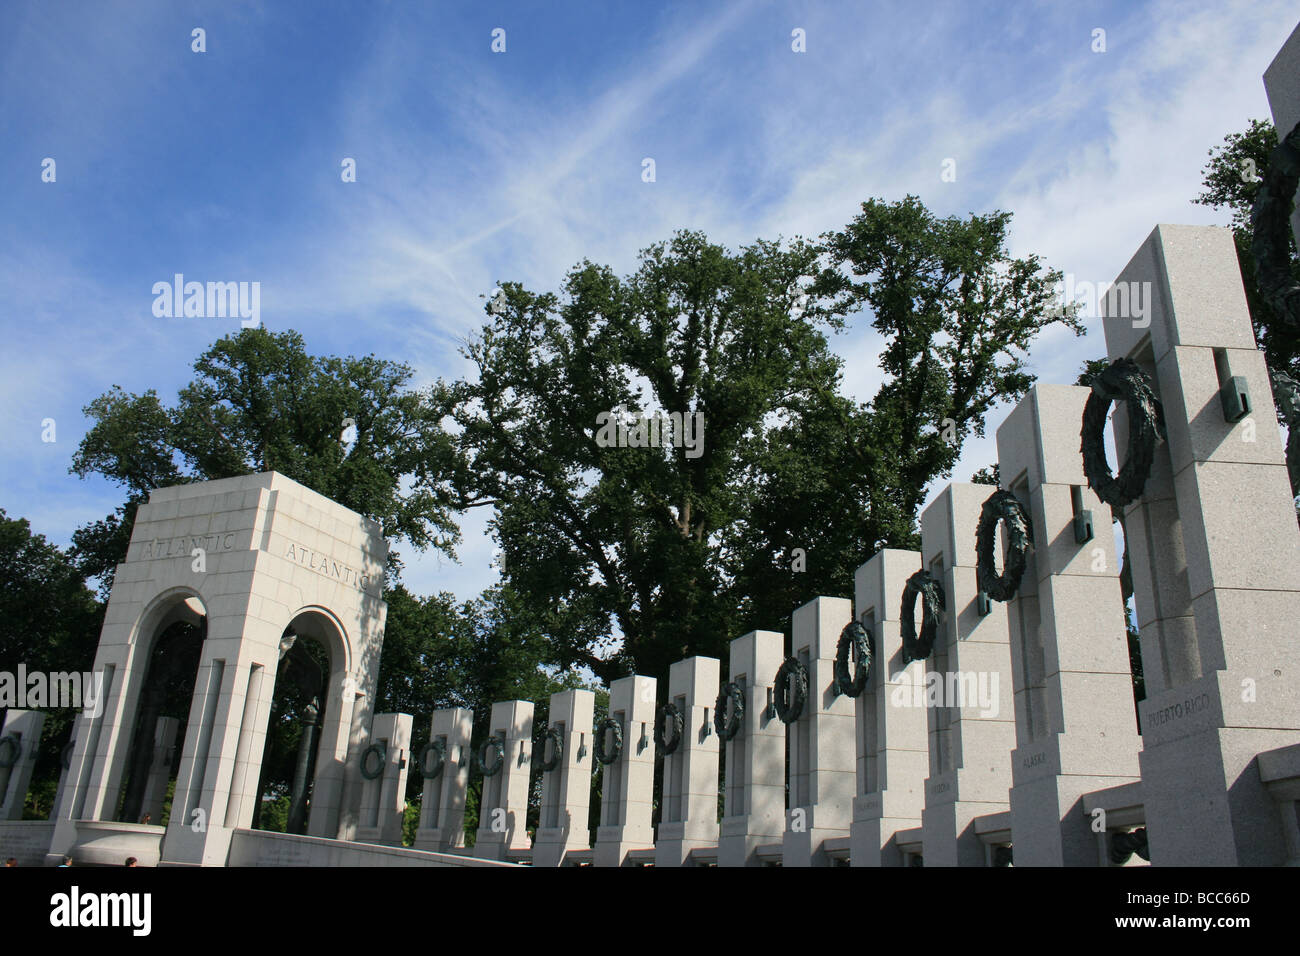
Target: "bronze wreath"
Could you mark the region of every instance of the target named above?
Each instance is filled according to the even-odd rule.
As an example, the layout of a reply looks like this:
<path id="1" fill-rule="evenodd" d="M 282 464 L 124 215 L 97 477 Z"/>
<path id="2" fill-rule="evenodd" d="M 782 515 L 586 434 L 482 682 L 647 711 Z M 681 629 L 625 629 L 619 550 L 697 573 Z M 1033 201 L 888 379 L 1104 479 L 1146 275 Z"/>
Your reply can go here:
<path id="1" fill-rule="evenodd" d="M 494 735 L 488 737 L 474 753 L 474 763 L 477 769 L 486 777 L 496 776 L 502 769 L 505 762 L 505 751 L 504 742 Z M 487 753 L 490 748 L 496 755 L 496 761 L 489 766 L 487 762 Z"/>
<path id="2" fill-rule="evenodd" d="M 1149 377 L 1136 363 L 1126 358 L 1121 358 L 1093 377 L 1082 420 L 1081 445 L 1084 471 L 1089 485 L 1102 501 L 1115 507 L 1123 507 L 1140 497 L 1154 460 L 1156 442 L 1165 437 L 1163 409 Z M 1128 410 L 1128 443 L 1127 456 L 1118 476 L 1113 476 L 1106 460 L 1104 433 L 1107 411 L 1113 401 L 1125 400 Z"/>
<path id="3" fill-rule="evenodd" d="M 360 759 L 360 770 L 362 777 L 368 780 L 373 780 L 382 776 L 386 760 L 386 745 L 382 742 L 375 742 L 368 746 L 362 753 Z M 377 769 L 373 771 L 368 769 L 368 760 L 373 755 L 378 756 L 379 762 Z"/>
<path id="4" fill-rule="evenodd" d="M 800 661 L 793 657 L 787 657 L 776 674 L 773 705 L 777 716 L 784 724 L 791 724 L 800 716 L 808 695 L 809 677 L 807 669 Z"/>
<path id="5" fill-rule="evenodd" d="M 676 752 L 681 743 L 684 727 L 684 719 L 679 709 L 672 702 L 667 702 L 660 707 L 656 720 L 654 732 L 654 740 L 659 753 L 666 756 Z M 672 732 L 670 737 L 667 732 L 670 727 Z"/>
<path id="6" fill-rule="evenodd" d="M 1029 515 L 1013 493 L 999 488 L 983 504 L 977 531 L 977 586 L 995 601 L 1006 602 L 1015 596 L 1025 569 L 1027 551 L 1032 545 L 1032 527 Z M 999 522 L 1005 522 L 1008 549 L 1004 570 L 1000 576 L 997 571 L 994 559 L 996 531 Z"/>
<path id="7" fill-rule="evenodd" d="M 745 707 L 745 697 L 743 689 L 734 682 L 728 682 L 721 690 L 715 703 L 714 727 L 722 741 L 728 741 L 735 737 L 740 729 Z M 729 699 L 731 703 L 731 715 L 727 717 L 727 705 Z"/>
<path id="8" fill-rule="evenodd" d="M 618 759 L 622 752 L 623 736 L 622 726 L 615 718 L 607 716 L 597 728 L 594 744 L 594 756 L 603 765 L 610 765 Z M 606 731 L 612 731 L 613 742 L 610 752 L 606 752 L 605 745 Z"/>
<path id="9" fill-rule="evenodd" d="M 542 772 L 551 772 L 559 766 L 563 756 L 563 737 L 556 727 L 548 727 L 542 735 L 539 741 L 542 759 L 539 763 Z M 546 741 L 552 742 L 552 755 L 549 760 L 545 759 Z"/>
<path id="10" fill-rule="evenodd" d="M 418 764 L 423 778 L 427 780 L 438 778 L 442 773 L 445 759 L 446 745 L 441 739 L 432 739 L 425 745 L 420 754 Z M 428 756 L 432 752 L 438 759 L 431 770 L 428 765 Z"/>
<path id="11" fill-rule="evenodd" d="M 918 570 L 908 579 L 902 595 L 901 618 L 900 627 L 904 664 L 927 658 L 932 650 L 938 627 L 938 614 L 946 607 L 942 584 L 925 570 Z M 919 639 L 916 630 L 914 614 L 917 595 L 922 596 L 922 625 Z"/>
<path id="12" fill-rule="evenodd" d="M 842 631 L 838 642 L 834 668 L 836 690 L 851 698 L 859 697 L 869 682 L 874 660 L 872 644 L 874 639 L 871 631 L 858 621 L 851 621 Z M 853 654 L 855 664 L 853 676 L 850 677 L 850 653 Z"/>

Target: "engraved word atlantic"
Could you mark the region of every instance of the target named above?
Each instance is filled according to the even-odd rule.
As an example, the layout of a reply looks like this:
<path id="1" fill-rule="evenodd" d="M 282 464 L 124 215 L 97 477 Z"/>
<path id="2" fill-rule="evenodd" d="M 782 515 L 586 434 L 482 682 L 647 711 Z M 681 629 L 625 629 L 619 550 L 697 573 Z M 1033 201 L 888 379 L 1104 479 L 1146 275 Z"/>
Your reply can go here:
<path id="1" fill-rule="evenodd" d="M 315 552 L 300 544 L 296 545 L 290 541 L 284 556 L 304 567 L 335 579 L 364 591 L 370 583 L 371 578 L 348 566 L 319 553 Z"/>
<path id="2" fill-rule="evenodd" d="M 146 541 L 139 556 L 140 560 L 157 559 L 171 557 L 191 557 L 193 549 L 202 549 L 206 552 L 229 551 L 234 547 L 235 533 L 202 535 L 185 535 L 169 538 Z"/>

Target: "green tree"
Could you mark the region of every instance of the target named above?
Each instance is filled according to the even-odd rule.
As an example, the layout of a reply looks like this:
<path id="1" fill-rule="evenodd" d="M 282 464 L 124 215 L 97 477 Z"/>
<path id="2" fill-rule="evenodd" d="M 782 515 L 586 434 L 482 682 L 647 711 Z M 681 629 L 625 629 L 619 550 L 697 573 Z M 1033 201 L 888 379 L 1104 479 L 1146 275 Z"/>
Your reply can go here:
<path id="1" fill-rule="evenodd" d="M 0 671 L 15 673 L 20 662 L 30 672 L 91 672 L 104 610 L 86 586 L 72 558 L 39 534 L 33 534 L 27 519 L 11 519 L 0 509 Z M 46 718 L 28 801 L 35 818 L 48 817 L 61 767 L 62 749 L 70 737 L 77 711 L 70 708 L 45 708 Z"/>
<path id="2" fill-rule="evenodd" d="M 733 600 L 741 607 L 740 632 L 786 621 L 792 609 L 820 594 L 851 594 L 853 571 L 878 548 L 918 548 L 917 518 L 931 482 L 949 476 L 969 435 L 983 435 L 987 414 L 998 402 L 1018 400 L 1035 381 L 1025 368 L 1028 347 L 1042 330 L 1058 322 L 1082 334 L 1075 313 L 1061 309 L 1054 287 L 1061 273 L 1046 270 L 1035 256 L 1012 260 L 1005 249 L 1010 213 L 937 219 L 913 196 L 896 203 L 868 201 L 846 229 L 823 236 L 830 267 L 821 272 L 811 290 L 832 320 L 869 321 L 882 340 L 879 364 L 886 378 L 868 403 L 822 389 L 793 417 L 755 439 L 751 468 L 745 470 L 750 519 L 731 528 L 726 542 Z M 804 555 L 804 571 L 795 574 L 794 548 Z"/>
<path id="3" fill-rule="evenodd" d="M 282 833 L 287 832 L 287 825 L 290 799 L 288 793 L 282 793 L 271 799 L 263 801 L 258 818 L 258 829 Z"/>
<path id="4" fill-rule="evenodd" d="M 387 712 L 428 713 L 434 709 L 458 706 L 474 710 L 477 728 L 486 728 L 489 706 L 497 700 L 524 699 L 542 702 L 553 692 L 583 686 L 580 675 L 571 671 L 554 676 L 538 666 L 551 653 L 547 638 L 518 607 L 519 600 L 506 586 L 493 586 L 478 598 L 455 607 L 453 596 L 447 593 L 420 599 L 399 585 L 384 595 L 390 606 L 381 665 L 376 710 Z"/>
<path id="5" fill-rule="evenodd" d="M 1018 398 L 1032 382 L 1021 354 L 1035 335 L 1055 320 L 1078 326 L 1052 306 L 1058 273 L 1044 272 L 1035 257 L 1012 261 L 1004 252 L 1008 214 L 939 220 L 912 197 L 894 205 L 870 201 L 850 226 L 817 244 L 758 241 L 734 254 L 689 231 L 642 251 L 639 268 L 625 279 L 587 261 L 570 271 L 560 297 L 504 282 L 505 300 L 467 350 L 478 380 L 439 386 L 434 396 L 459 426 L 465 506 L 495 505 L 493 528 L 504 553 L 503 577 L 554 646 L 558 665 L 584 664 L 606 681 L 631 671 L 664 676 L 670 663 L 693 653 L 721 655 L 728 641 L 748 625 L 771 627 L 811 594 L 847 591 L 853 568 L 879 546 L 910 544 L 926 484 L 951 469 L 968 434 L 982 434 L 985 413 L 999 400 Z M 866 406 L 839 395 L 841 367 L 824 334 L 865 308 L 884 343 L 885 384 Z M 700 415 L 704 424 L 703 447 L 605 447 L 598 439 L 599 414 L 618 408 Z M 792 573 L 790 557 L 797 546 L 808 553 L 807 573 Z"/>
<path id="6" fill-rule="evenodd" d="M 421 809 L 421 799 L 417 797 L 406 804 L 403 815 L 402 836 L 402 845 L 408 847 L 414 847 L 416 832 L 418 828 Z"/>
<path id="7" fill-rule="evenodd" d="M 99 578 L 106 597 L 114 567 L 123 560 L 138 506 L 157 487 L 275 470 L 355 511 L 379 521 L 390 539 L 403 539 L 416 548 L 434 547 L 451 554 L 458 534 L 452 515 L 456 501 L 449 482 L 454 448 L 420 391 L 409 389 L 410 367 L 371 356 L 341 358 L 310 355 L 299 333 L 253 329 L 218 340 L 195 361 L 196 376 L 168 406 L 152 391 L 136 396 L 116 387 L 92 401 L 85 410 L 93 423 L 74 454 L 71 471 L 82 476 L 97 472 L 117 482 L 126 491 L 126 501 L 114 514 L 77 530 L 73 540 L 80 573 Z M 431 675 L 442 653 L 454 650 L 459 618 L 446 595 L 421 602 L 399 586 L 400 563 L 394 550 L 385 576 L 390 610 L 380 674 L 380 706 L 425 715 L 439 698 Z M 292 781 L 303 709 L 309 701 L 291 681 L 279 681 L 269 725 L 264 771 L 266 790 L 277 797 L 286 796 Z M 274 814 L 272 802 L 258 808 Z M 316 653 L 305 641 L 303 653 Z"/>
<path id="8" fill-rule="evenodd" d="M 559 665 L 584 664 L 604 680 L 614 679 L 636 667 L 655 674 L 684 653 L 719 653 L 732 619 L 723 596 L 717 534 L 739 518 L 737 447 L 818 380 L 829 388 L 837 363 L 812 323 L 789 318 L 800 294 L 798 281 L 815 274 L 817 250 L 804 244 L 755 243 L 734 256 L 697 233 L 683 232 L 643 252 L 639 271 L 622 281 L 609 270 L 585 261 L 568 275 L 564 300 L 504 283 L 506 303 L 466 351 L 479 370 L 476 383 L 458 382 L 443 395 L 461 432 L 467 505 L 496 504 L 495 532 L 504 552 L 504 576 L 554 643 Z M 701 447 L 603 447 L 597 440 L 598 416 L 619 406 L 702 416 Z M 623 647 L 612 655 L 611 621 L 622 633 Z"/>
<path id="9" fill-rule="evenodd" d="M 204 481 L 274 470 L 381 524 L 387 536 L 408 540 L 416 549 L 432 546 L 451 553 L 459 535 L 453 517 L 454 498 L 449 485 L 453 446 L 419 392 L 406 387 L 413 373 L 409 367 L 370 356 L 341 358 L 311 356 L 298 332 L 272 333 L 259 327 L 218 340 L 195 362 L 196 379 L 180 390 L 175 406 L 166 407 L 152 390 L 137 396 L 116 386 L 83 409 L 93 423 L 73 457 L 71 470 L 80 476 L 98 472 L 124 486 L 128 499 L 115 513 L 74 533 L 74 552 L 84 573 L 111 583 L 112 568 L 123 559 L 138 505 L 156 488 L 189 481 Z M 342 440 L 348 419 L 355 428 L 355 441 L 346 446 Z"/>
<path id="10" fill-rule="evenodd" d="M 1231 225 L 1248 306 L 1258 345 L 1264 353 L 1268 367 L 1300 379 L 1300 329 L 1288 324 L 1260 295 L 1255 261 L 1252 247 L 1251 216 L 1253 204 L 1271 155 L 1278 144 L 1277 132 L 1268 120 L 1251 120 L 1245 132 L 1227 134 L 1222 145 L 1209 150 L 1210 159 L 1203 169 L 1203 192 L 1192 202 L 1215 209 L 1227 209 L 1231 214 Z M 1289 250 L 1293 277 L 1300 281 L 1300 256 L 1291 235 Z"/>
<path id="11" fill-rule="evenodd" d="M 379 712 L 426 713 L 437 707 L 462 705 L 460 676 L 459 639 L 464 627 L 453 595 L 446 593 L 422 598 L 410 593 L 399 581 L 384 591 L 384 600 L 388 603 L 383 650 L 380 660 L 376 707 Z"/>

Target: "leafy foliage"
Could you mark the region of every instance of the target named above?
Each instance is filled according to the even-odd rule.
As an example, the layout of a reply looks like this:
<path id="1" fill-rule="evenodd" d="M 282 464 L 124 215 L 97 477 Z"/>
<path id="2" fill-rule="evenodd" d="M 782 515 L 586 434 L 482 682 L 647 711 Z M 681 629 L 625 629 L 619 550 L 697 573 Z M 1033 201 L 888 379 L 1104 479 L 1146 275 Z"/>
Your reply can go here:
<path id="1" fill-rule="evenodd" d="M 495 311 L 465 353 L 477 367 L 477 381 L 438 385 L 433 399 L 455 419 L 465 464 L 458 480 L 468 506 L 495 504 L 494 530 L 505 555 L 504 578 L 554 648 L 559 665 L 584 664 L 606 681 L 632 671 L 664 677 L 671 662 L 694 653 L 721 656 L 729 639 L 752 627 L 770 627 L 813 594 L 846 592 L 855 566 L 878 547 L 914 545 L 916 516 L 930 481 L 949 473 L 968 434 L 982 434 L 987 411 L 998 401 L 1018 398 L 1033 381 L 1024 366 L 1024 351 L 1040 330 L 1057 321 L 1081 329 L 1053 303 L 1059 273 L 1045 272 L 1035 257 L 1012 261 L 1004 251 L 1008 213 L 936 220 L 914 196 L 896 204 L 869 201 L 849 226 L 817 243 L 760 241 L 733 254 L 690 231 L 644 250 L 637 271 L 623 279 L 587 261 L 570 272 L 560 297 L 504 282 L 506 307 Z M 702 415 L 705 441 L 697 458 L 680 447 L 603 447 L 596 439 L 599 413 L 618 408 Z M 871 402 L 862 405 L 838 394 L 842 367 L 825 337 L 863 312 L 881 338 L 884 382 Z M 808 555 L 804 574 L 791 569 L 796 548 Z"/>
<path id="2" fill-rule="evenodd" d="M 38 534 L 33 534 L 27 519 L 11 519 L 0 509 L 0 671 L 15 673 L 20 662 L 31 672 L 88 672 L 92 670 L 104 609 L 96 600 L 70 556 Z M 52 808 L 62 750 L 71 733 L 77 711 L 66 708 L 48 710 L 29 799 L 36 817 L 47 817 Z"/>
<path id="3" fill-rule="evenodd" d="M 683 653 L 718 652 L 729 622 L 715 535 L 740 517 L 737 449 L 768 415 L 783 410 L 816 379 L 833 377 L 835 364 L 824 340 L 808 323 L 789 320 L 799 292 L 797 280 L 815 269 L 815 249 L 760 242 L 732 256 L 697 233 L 684 232 L 643 252 L 640 269 L 624 281 L 586 261 L 570 273 L 565 286 L 567 301 L 504 283 L 507 306 L 492 318 L 466 352 L 478 369 L 478 380 L 446 388 L 444 400 L 461 430 L 469 504 L 496 503 L 495 531 L 505 554 L 505 576 L 519 593 L 528 596 L 539 624 L 555 643 L 561 665 L 582 663 L 609 681 L 636 668 L 657 673 Z M 595 441 L 596 416 L 620 406 L 704 416 L 703 452 L 694 456 L 687 447 L 606 448 Z M 601 653 L 613 646 L 611 619 L 622 632 L 623 647 L 610 657 Z"/>
<path id="4" fill-rule="evenodd" d="M 14 670 L 20 661 L 30 670 L 60 671 L 91 670 L 103 613 L 69 556 L 38 534 L 32 534 L 27 519 L 11 519 L 0 509 L 0 670 Z"/>
<path id="5" fill-rule="evenodd" d="M 1231 214 L 1231 224 L 1249 310 L 1257 341 L 1270 369 L 1300 377 L 1300 329 L 1288 324 L 1259 293 L 1257 272 L 1252 248 L 1251 219 L 1252 207 L 1271 154 L 1278 144 L 1277 132 L 1268 120 L 1252 120 L 1244 132 L 1227 134 L 1222 145 L 1209 150 L 1210 160 L 1203 169 L 1203 192 L 1192 202 L 1215 209 L 1227 209 Z M 1300 256 L 1291 235 L 1290 240 L 1291 269 L 1294 276 L 1300 280 Z"/>
<path id="6" fill-rule="evenodd" d="M 111 582 L 112 569 L 122 560 L 138 506 L 153 489 L 188 481 L 204 481 L 274 470 L 359 513 L 379 521 L 390 537 L 404 538 L 417 548 L 432 546 L 451 553 L 458 536 L 452 512 L 454 499 L 446 479 L 452 470 L 450 441 L 418 391 L 405 389 L 413 373 L 409 367 L 370 356 L 341 358 L 311 356 L 298 332 L 272 333 L 262 328 L 242 330 L 215 343 L 195 362 L 196 379 L 180 390 L 175 406 L 166 407 L 152 390 L 138 396 L 116 387 L 92 401 L 84 410 L 93 423 L 73 457 L 71 471 L 83 477 L 94 471 L 124 486 L 128 501 L 113 514 L 76 532 L 73 549 L 84 573 Z M 355 441 L 346 445 L 341 439 L 346 419 L 355 423 Z"/>

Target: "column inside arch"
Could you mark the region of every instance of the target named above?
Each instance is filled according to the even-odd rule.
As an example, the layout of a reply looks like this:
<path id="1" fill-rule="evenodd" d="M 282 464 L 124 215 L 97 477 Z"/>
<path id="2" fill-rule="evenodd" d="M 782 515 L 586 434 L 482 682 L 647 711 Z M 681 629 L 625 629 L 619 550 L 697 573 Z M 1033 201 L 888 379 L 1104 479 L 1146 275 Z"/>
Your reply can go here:
<path id="1" fill-rule="evenodd" d="M 184 738 L 207 622 L 200 603 L 193 598 L 181 604 L 159 624 L 159 633 L 151 648 L 149 662 L 136 707 L 122 786 L 120 790 L 114 816 L 122 822 L 164 825 L 169 814 L 177 766 L 177 747 Z"/>
<path id="2" fill-rule="evenodd" d="M 322 727 L 326 719 L 326 680 L 331 671 L 329 652 L 309 621 L 298 619 L 287 628 L 281 639 L 272 701 L 260 771 L 259 798 L 253 810 L 252 828 L 299 834 L 306 834 L 311 806 Z"/>

